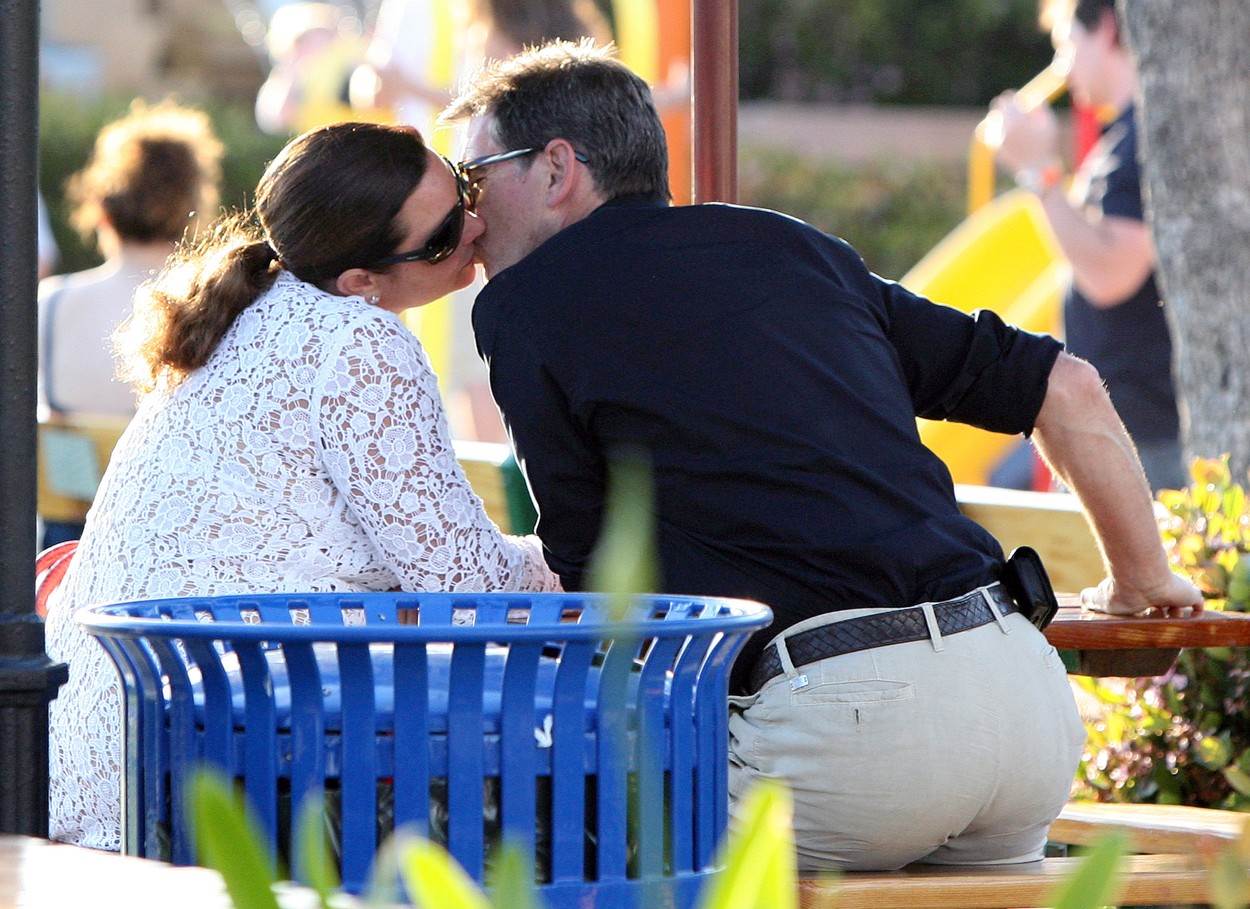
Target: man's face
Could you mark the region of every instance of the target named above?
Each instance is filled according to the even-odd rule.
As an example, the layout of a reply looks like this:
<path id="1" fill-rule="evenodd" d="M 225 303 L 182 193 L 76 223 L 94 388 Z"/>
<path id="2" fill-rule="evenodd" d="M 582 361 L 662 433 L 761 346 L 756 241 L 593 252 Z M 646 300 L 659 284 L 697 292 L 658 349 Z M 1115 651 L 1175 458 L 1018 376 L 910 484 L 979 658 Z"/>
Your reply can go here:
<path id="1" fill-rule="evenodd" d="M 1083 105 L 1096 107 L 1106 102 L 1104 71 L 1108 57 L 1115 49 L 1114 20 L 1107 15 L 1097 29 L 1090 30 L 1074 18 L 1058 21 L 1052 31 L 1052 41 L 1057 57 L 1065 59 L 1069 67 L 1068 80 L 1069 89 L 1075 101 Z"/>
<path id="2" fill-rule="evenodd" d="M 476 212 L 486 228 L 475 243 L 475 256 L 483 266 L 488 279 L 522 259 L 545 239 L 549 232 L 544 230 L 546 169 L 534 163 L 534 156 L 522 157 L 484 166 L 475 176 L 479 189 Z M 511 150 L 500 147 L 493 135 L 493 117 L 474 117 L 469 124 L 464 156 L 465 162 Z"/>

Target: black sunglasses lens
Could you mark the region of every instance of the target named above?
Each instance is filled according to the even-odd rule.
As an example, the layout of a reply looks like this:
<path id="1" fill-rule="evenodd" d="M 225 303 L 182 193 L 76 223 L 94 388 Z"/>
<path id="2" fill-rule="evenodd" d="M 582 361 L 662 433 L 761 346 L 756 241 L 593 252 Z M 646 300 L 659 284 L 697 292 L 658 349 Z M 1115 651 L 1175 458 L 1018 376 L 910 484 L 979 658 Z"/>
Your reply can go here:
<path id="1" fill-rule="evenodd" d="M 426 243 L 425 249 L 428 253 L 427 261 L 433 264 L 441 261 L 451 255 L 459 245 L 463 230 L 465 210 L 463 197 Z"/>

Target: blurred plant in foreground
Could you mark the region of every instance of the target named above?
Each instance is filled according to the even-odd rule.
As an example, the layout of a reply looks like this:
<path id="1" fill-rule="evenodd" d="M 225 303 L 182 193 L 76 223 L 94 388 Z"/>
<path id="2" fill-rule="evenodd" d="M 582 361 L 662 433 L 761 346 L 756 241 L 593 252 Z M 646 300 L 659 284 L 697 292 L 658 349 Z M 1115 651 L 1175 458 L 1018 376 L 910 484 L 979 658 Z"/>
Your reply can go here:
<path id="1" fill-rule="evenodd" d="M 1152 802 L 1250 810 L 1250 655 L 1242 648 L 1186 649 L 1168 675 L 1121 684 L 1082 678 L 1076 682 L 1104 703 L 1105 715 L 1093 725 L 1079 777 L 1086 794 L 1103 801 Z M 1250 518 L 1244 486 L 1233 482 L 1226 457 L 1193 462 L 1191 486 L 1159 493 L 1160 528 L 1172 567 L 1202 589 L 1208 610 L 1250 611 Z"/>

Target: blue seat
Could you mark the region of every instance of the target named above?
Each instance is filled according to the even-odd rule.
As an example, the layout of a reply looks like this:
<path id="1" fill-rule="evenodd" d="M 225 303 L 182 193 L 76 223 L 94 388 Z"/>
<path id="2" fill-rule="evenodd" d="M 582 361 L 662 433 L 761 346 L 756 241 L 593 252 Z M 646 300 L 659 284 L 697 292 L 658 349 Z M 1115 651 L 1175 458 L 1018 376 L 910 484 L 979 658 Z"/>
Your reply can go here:
<path id="1" fill-rule="evenodd" d="M 481 881 L 491 839 L 501 834 L 527 852 L 549 906 L 652 904 L 658 886 L 675 906 L 692 905 L 702 881 L 714 871 L 714 849 L 727 823 L 727 677 L 734 657 L 750 633 L 771 621 L 767 607 L 743 601 L 655 596 L 640 598 L 637 617 L 627 624 L 610 622 L 604 599 L 574 594 L 377 594 L 274 595 L 161 600 L 92 607 L 79 620 L 105 646 L 124 679 L 126 722 L 125 851 L 190 864 L 194 855 L 179 794 L 188 773 L 202 761 L 239 780 L 275 854 L 289 855 L 290 819 L 308 795 L 324 792 L 334 797 L 342 879 L 347 890 L 362 890 L 380 838 L 402 823 L 444 844 L 471 875 Z"/>

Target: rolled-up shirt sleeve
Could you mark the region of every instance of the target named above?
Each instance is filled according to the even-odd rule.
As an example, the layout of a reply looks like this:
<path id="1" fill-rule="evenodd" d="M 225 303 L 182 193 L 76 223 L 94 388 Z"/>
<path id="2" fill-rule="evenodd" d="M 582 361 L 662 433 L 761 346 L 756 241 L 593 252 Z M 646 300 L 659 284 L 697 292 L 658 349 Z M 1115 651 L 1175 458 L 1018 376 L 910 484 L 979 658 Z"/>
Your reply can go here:
<path id="1" fill-rule="evenodd" d="M 1063 346 L 1051 336 L 1027 332 L 1009 325 L 988 309 L 967 314 L 912 293 L 896 283 L 875 278 L 885 307 L 890 339 L 898 354 L 917 417 L 964 423 L 995 432 L 1030 434 L 1045 397 L 1049 374 Z"/>

